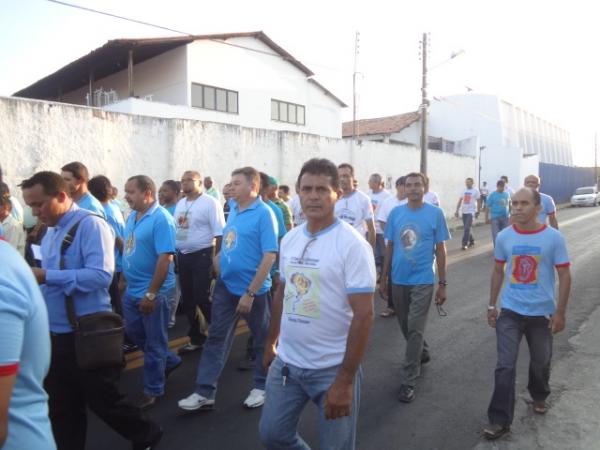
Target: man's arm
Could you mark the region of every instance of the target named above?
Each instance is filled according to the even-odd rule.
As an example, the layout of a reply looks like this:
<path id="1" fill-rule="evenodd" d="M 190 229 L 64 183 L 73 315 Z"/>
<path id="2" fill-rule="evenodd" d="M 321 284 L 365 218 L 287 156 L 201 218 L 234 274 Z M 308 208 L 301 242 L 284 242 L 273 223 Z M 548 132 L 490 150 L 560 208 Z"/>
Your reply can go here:
<path id="1" fill-rule="evenodd" d="M 16 380 L 16 373 L 8 375 L 0 375 L 0 448 L 2 448 L 6 441 L 8 433 L 8 425 L 9 407 L 14 385 Z"/>
<path id="2" fill-rule="evenodd" d="M 494 267 L 492 274 L 490 292 L 490 297 L 487 314 L 487 320 L 489 325 L 493 328 L 495 328 L 498 315 L 498 310 L 495 308 L 502 284 L 504 277 L 504 262 L 496 261 Z M 490 309 L 491 306 L 494 306 L 494 309 Z"/>
<path id="3" fill-rule="evenodd" d="M 281 319 L 283 308 L 283 300 L 285 289 L 285 281 L 283 281 L 278 284 L 272 300 L 270 325 L 264 349 L 263 364 L 265 371 L 268 369 L 277 354 L 276 348 L 280 332 Z"/>
<path id="4" fill-rule="evenodd" d="M 173 259 L 173 254 L 169 253 L 161 253 L 158 257 L 153 277 L 148 288 L 147 292 L 154 294 L 158 293 L 168 275 L 169 269 Z M 153 312 L 155 307 L 155 301 L 147 298 L 143 298 L 140 303 L 139 310 L 145 314 L 149 314 Z"/>
<path id="5" fill-rule="evenodd" d="M 440 243 L 436 244 L 436 251 L 435 249 L 438 278 L 439 282 L 446 282 L 446 252 L 445 241 Z M 435 296 L 435 303 L 439 305 L 443 304 L 446 300 L 446 286 L 442 284 L 438 284 Z"/>
<path id="6" fill-rule="evenodd" d="M 215 256 L 218 255 L 221 249 L 222 241 L 222 236 L 216 236 L 215 239 L 215 243 L 214 254 Z"/>
<path id="7" fill-rule="evenodd" d="M 374 313 L 373 308 L 374 293 L 359 293 L 348 295 L 348 300 L 353 312 L 353 316 L 349 330 L 344 358 L 334 381 L 325 396 L 324 409 L 326 419 L 335 419 L 350 415 L 352 402 L 354 378 L 366 351 L 369 335 L 373 322 Z"/>
<path id="8" fill-rule="evenodd" d="M 458 202 L 456 207 L 455 216 L 458 217 L 459 217 L 459 212 L 461 205 L 463 201 L 463 198 L 461 197 Z"/>
<path id="9" fill-rule="evenodd" d="M 247 289 L 253 292 L 257 292 L 263 284 L 270 271 L 271 268 L 276 259 L 276 252 L 265 252 L 256 273 L 256 274 Z M 240 299 L 238 305 L 236 312 L 241 314 L 245 314 L 250 312 L 254 299 L 245 292 Z"/>
<path id="10" fill-rule="evenodd" d="M 376 234 L 375 229 L 374 220 L 371 216 L 371 218 L 365 221 L 367 226 L 367 230 L 368 240 L 372 248 L 375 248 L 376 242 Z"/>
<path id="11" fill-rule="evenodd" d="M 379 286 L 379 292 L 381 296 L 384 300 L 387 300 L 388 294 L 387 286 L 389 281 L 388 278 L 389 271 L 392 260 L 393 254 L 393 243 L 390 239 L 387 243 L 384 258 L 381 274 Z"/>
<path id="12" fill-rule="evenodd" d="M 551 317 L 549 326 L 554 334 L 560 332 L 564 329 L 566 320 L 566 309 L 570 294 L 571 280 L 570 270 L 568 266 L 564 267 L 557 267 L 557 271 L 559 284 L 559 295 L 557 307 L 555 312 Z"/>
<path id="13" fill-rule="evenodd" d="M 559 228 L 556 216 L 556 212 L 549 214 L 548 215 L 548 220 L 551 227 L 558 230 Z"/>

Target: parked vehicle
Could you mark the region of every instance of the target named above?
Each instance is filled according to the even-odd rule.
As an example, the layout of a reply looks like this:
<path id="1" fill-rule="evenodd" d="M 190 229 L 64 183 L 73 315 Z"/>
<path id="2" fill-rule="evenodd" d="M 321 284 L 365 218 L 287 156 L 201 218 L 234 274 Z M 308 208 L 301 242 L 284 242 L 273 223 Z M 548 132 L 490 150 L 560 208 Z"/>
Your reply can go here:
<path id="1" fill-rule="evenodd" d="M 588 187 L 581 187 L 577 189 L 571 198 L 571 206 L 597 206 L 600 202 L 600 194 L 596 186 L 590 186 Z"/>

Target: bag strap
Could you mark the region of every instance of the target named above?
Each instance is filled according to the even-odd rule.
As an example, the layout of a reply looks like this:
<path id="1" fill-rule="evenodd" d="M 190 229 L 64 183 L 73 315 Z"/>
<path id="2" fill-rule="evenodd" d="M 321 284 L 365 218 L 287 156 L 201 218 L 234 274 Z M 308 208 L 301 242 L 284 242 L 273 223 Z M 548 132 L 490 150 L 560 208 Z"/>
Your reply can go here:
<path id="1" fill-rule="evenodd" d="M 65 235 L 61 244 L 60 251 L 60 261 L 59 266 L 60 270 L 66 270 L 65 261 L 65 254 L 67 250 L 73 242 L 75 238 L 77 230 L 81 222 L 86 218 L 92 216 L 103 218 L 95 213 L 89 212 L 89 213 L 77 221 L 69 230 Z M 74 331 L 78 329 L 78 324 L 76 316 L 73 297 L 70 295 L 65 295 L 66 310 L 69 323 L 71 327 Z"/>

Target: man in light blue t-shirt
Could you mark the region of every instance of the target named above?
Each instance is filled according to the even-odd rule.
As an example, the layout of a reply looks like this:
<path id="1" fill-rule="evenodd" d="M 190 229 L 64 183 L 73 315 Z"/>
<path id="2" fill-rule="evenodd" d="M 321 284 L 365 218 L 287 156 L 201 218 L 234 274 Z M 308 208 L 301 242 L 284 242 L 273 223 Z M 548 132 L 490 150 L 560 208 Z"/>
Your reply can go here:
<path id="1" fill-rule="evenodd" d="M 485 207 L 485 220 L 487 224 L 491 224 L 492 235 L 494 246 L 496 241 L 496 237 L 498 233 L 509 225 L 510 197 L 509 193 L 505 191 L 505 183 L 502 179 L 497 182 L 497 189 L 488 196 Z"/>
<path id="2" fill-rule="evenodd" d="M 512 220 L 514 225 L 500 232 L 497 238 L 495 253 L 496 264 L 493 272 L 487 318 L 489 325 L 496 329 L 498 355 L 495 373 L 495 387 L 488 410 L 489 425 L 483 429 L 484 436 L 490 439 L 496 439 L 509 431 L 514 416 L 516 364 L 521 338 L 526 335 L 531 360 L 529 371 L 528 389 L 533 401 L 533 412 L 544 415 L 548 409 L 547 398 L 550 393 L 549 381 L 552 350 L 552 335 L 564 330 L 566 309 L 569 296 L 571 281 L 568 256 L 564 238 L 560 232 L 538 222 L 537 217 L 541 208 L 540 194 L 535 189 L 523 188 L 512 195 Z M 555 304 L 555 269 L 559 280 L 558 305 Z M 500 294 L 501 310 L 499 314 L 496 305 Z"/>
<path id="3" fill-rule="evenodd" d="M 213 292 L 212 319 L 198 368 L 195 392 L 178 402 L 179 408 L 188 411 L 214 408 L 218 380 L 230 352 L 237 322 L 241 315 L 248 324 L 253 337 L 253 346 L 257 361 L 262 362 L 270 315 L 268 296 L 271 285 L 270 270 L 275 260 L 278 249 L 277 234 L 271 209 L 259 198 L 260 175 L 253 167 L 245 167 L 232 172 L 231 189 L 235 202 L 231 202 L 231 211 L 223 232 L 221 250 L 215 258 L 215 269 L 219 276 Z M 254 370 L 254 387 L 244 402 L 245 408 L 255 408 L 264 405 L 266 373 L 261 363 L 256 363 Z"/>
<path id="4" fill-rule="evenodd" d="M 156 186 L 149 177 L 142 175 L 130 177 L 125 186 L 125 198 L 132 210 L 125 227 L 125 242 L 123 254 L 123 276 L 121 280 L 122 289 L 126 285 L 123 307 L 127 336 L 144 351 L 144 396 L 139 405 L 142 410 L 153 406 L 158 398 L 164 394 L 166 379 L 171 372 L 181 365 L 181 359 L 168 348 L 168 324 L 170 316 L 170 308 L 169 299 L 173 297 L 175 289 L 175 277 L 172 263 L 175 250 L 175 225 L 173 217 L 156 201 Z"/>
<path id="5" fill-rule="evenodd" d="M 437 262 L 439 285 L 435 295 L 435 302 L 440 308 L 446 298 L 446 250 L 445 243 L 450 237 L 443 211 L 439 207 L 423 202 L 426 180 L 425 175 L 418 173 L 409 173 L 405 179 L 405 192 L 409 202 L 394 208 L 387 219 L 384 235 L 388 242 L 380 286 L 381 295 L 387 299 L 388 270 L 391 264 L 392 295 L 398 320 L 403 334 L 407 342 L 403 366 L 404 372 L 404 381 L 400 388 L 399 401 L 407 403 L 413 401 L 416 381 L 420 374 L 421 364 L 428 362 L 430 358 L 424 334 L 428 311 L 434 292 L 434 262 Z"/>
<path id="6" fill-rule="evenodd" d="M 67 184 L 70 196 L 79 207 L 92 212 L 106 219 L 105 211 L 100 201 L 91 194 L 88 189 L 89 172 L 86 166 L 79 162 L 72 162 L 61 167 L 61 175 Z"/>
<path id="7" fill-rule="evenodd" d="M 541 207 L 538 216 L 538 222 L 544 224 L 548 223 L 553 228 L 557 229 L 559 228 L 556 216 L 556 207 L 553 198 L 549 195 L 540 192 L 539 191 L 541 183 L 541 179 L 535 175 L 530 175 L 525 178 L 524 183 L 525 186 L 538 191 L 540 194 L 541 202 Z"/>

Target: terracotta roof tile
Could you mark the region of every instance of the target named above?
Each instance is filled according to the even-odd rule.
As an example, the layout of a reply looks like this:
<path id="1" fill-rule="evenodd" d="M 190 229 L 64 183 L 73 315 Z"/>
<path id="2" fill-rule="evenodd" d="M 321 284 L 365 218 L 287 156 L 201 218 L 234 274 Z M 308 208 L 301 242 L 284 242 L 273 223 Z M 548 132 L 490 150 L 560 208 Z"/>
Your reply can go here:
<path id="1" fill-rule="evenodd" d="M 419 120 L 420 116 L 418 111 L 378 118 L 357 120 L 357 135 L 360 136 L 365 135 L 388 134 L 399 132 L 413 123 Z M 351 121 L 342 123 L 342 137 L 351 137 L 353 134 L 353 121 Z"/>

